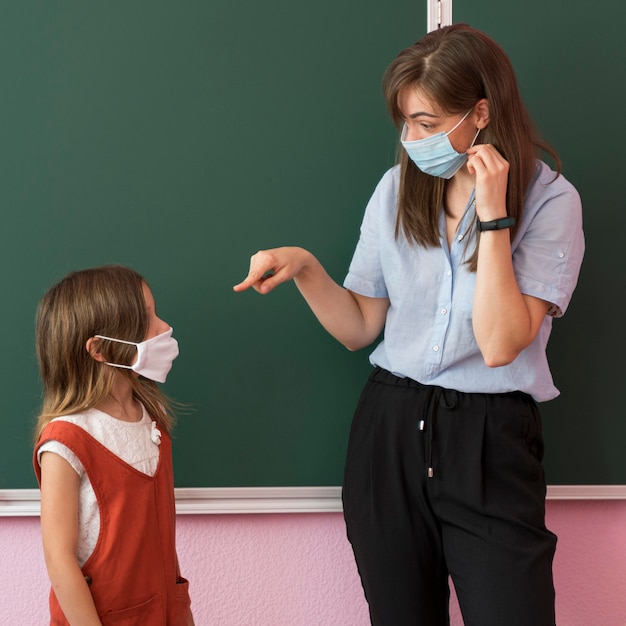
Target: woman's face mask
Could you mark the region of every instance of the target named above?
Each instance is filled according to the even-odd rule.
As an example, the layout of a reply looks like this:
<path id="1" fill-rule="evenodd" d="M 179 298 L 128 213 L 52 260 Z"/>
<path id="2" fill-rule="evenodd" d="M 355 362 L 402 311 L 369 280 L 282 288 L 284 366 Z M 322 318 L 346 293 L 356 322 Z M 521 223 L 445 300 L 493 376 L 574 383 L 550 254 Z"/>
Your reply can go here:
<path id="1" fill-rule="evenodd" d="M 131 366 L 106 362 L 106 364 L 115 367 L 130 369 L 144 377 L 157 382 L 164 383 L 174 360 L 179 354 L 178 342 L 173 338 L 173 330 L 170 326 L 168 330 L 147 340 L 138 343 L 99 335 L 95 335 L 96 338 L 137 346 L 137 357 Z"/>
<path id="2" fill-rule="evenodd" d="M 411 159 L 422 172 L 434 176 L 446 179 L 452 178 L 467 161 L 468 157 L 467 153 L 458 153 L 450 143 L 449 136 L 468 116 L 471 110 L 450 130 L 446 132 L 442 132 L 427 138 L 413 141 L 405 141 L 408 129 L 405 123 L 401 135 L 401 142 Z M 476 134 L 470 147 L 474 145 L 480 130 Z"/>

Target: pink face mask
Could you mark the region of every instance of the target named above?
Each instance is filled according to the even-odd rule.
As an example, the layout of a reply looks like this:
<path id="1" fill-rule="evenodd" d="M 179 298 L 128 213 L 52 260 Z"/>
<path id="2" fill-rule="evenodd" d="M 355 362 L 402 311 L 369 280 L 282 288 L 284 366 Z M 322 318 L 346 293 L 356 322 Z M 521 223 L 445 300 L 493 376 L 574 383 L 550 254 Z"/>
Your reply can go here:
<path id="1" fill-rule="evenodd" d="M 115 367 L 130 369 L 144 377 L 157 382 L 164 383 L 175 359 L 179 353 L 178 343 L 173 337 L 173 330 L 171 326 L 167 331 L 140 343 L 117 339 L 96 334 L 96 338 L 137 346 L 137 357 L 132 365 L 125 365 L 106 362 L 106 364 Z"/>

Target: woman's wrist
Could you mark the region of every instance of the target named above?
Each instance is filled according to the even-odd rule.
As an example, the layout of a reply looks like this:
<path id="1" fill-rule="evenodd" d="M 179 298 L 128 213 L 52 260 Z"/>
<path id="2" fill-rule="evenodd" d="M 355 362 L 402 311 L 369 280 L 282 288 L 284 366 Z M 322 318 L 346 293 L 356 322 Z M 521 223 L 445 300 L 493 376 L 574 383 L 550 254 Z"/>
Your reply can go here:
<path id="1" fill-rule="evenodd" d="M 477 227 L 480 232 L 502 230 L 509 229 L 515 225 L 515 218 L 510 216 L 506 216 L 490 220 L 483 221 L 479 218 L 477 223 Z"/>

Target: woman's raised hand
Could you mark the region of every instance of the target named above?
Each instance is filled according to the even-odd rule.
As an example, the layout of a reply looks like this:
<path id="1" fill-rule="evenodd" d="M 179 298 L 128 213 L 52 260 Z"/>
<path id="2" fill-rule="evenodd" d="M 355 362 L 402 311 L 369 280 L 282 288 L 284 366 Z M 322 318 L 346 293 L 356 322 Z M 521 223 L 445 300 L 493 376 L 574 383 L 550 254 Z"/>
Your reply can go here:
<path id="1" fill-rule="evenodd" d="M 480 221 L 487 221 L 507 216 L 506 197 L 508 181 L 509 164 L 494 146 L 489 144 L 478 144 L 467 150 L 469 156 L 467 166 L 470 173 L 476 176 L 475 189 L 476 211 Z"/>
<path id="2" fill-rule="evenodd" d="M 281 247 L 272 249 L 259 251 L 251 257 L 248 275 L 243 281 L 233 287 L 234 291 L 241 292 L 251 287 L 261 294 L 266 294 L 282 283 L 292 279 L 302 270 L 311 256 L 309 252 L 300 247 Z"/>

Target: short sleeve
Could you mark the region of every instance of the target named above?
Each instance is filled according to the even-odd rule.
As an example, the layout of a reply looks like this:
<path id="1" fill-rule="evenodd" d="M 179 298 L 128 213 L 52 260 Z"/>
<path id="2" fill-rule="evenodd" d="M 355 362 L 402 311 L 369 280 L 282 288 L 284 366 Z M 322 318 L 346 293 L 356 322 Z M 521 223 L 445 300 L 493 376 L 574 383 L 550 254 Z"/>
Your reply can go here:
<path id="1" fill-rule="evenodd" d="M 385 298 L 389 296 L 385 282 L 381 256 L 382 240 L 395 226 L 393 222 L 395 218 L 397 202 L 397 184 L 398 168 L 392 168 L 382 178 L 375 189 L 367 205 L 361 226 L 359 239 L 343 285 L 348 289 L 362 295 L 375 298 Z"/>
<path id="2" fill-rule="evenodd" d="M 582 210 L 580 196 L 573 186 L 561 176 L 552 182 L 537 181 L 529 194 L 519 241 L 514 247 L 513 258 L 515 273 L 521 292 L 544 300 L 551 303 L 550 314 L 556 317 L 562 316 L 567 309 L 577 283 L 584 253 L 584 238 L 582 226 Z"/>
<path id="3" fill-rule="evenodd" d="M 41 456 L 43 452 L 51 452 L 57 454 L 66 460 L 78 475 L 82 478 L 85 472 L 83 465 L 75 454 L 65 445 L 55 440 L 49 440 L 40 446 L 37 451 L 37 459 L 39 464 L 41 465 Z"/>

